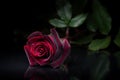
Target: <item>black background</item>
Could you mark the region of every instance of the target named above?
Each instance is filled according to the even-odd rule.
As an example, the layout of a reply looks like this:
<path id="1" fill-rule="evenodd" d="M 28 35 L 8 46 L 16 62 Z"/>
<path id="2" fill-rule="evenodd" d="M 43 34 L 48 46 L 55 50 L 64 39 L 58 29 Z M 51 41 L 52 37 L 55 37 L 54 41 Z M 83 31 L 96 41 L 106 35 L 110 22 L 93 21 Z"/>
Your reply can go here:
<path id="1" fill-rule="evenodd" d="M 44 0 L 36 3 L 24 2 L 25 1 L 17 2 L 13 1 L 8 2 L 10 1 L 3 2 L 1 3 L 2 5 L 0 9 L 0 18 L 1 16 L 0 23 L 0 59 L 0 74 L 1 80 L 24 80 L 24 74 L 29 66 L 29 64 L 25 53 L 24 50 L 23 46 L 24 46 L 27 40 L 26 39 L 27 35 L 34 31 L 39 30 L 41 31 L 46 25 L 46 28 L 49 24 L 48 23 L 48 18 L 55 10 L 55 1 L 53 0 Z"/>
<path id="2" fill-rule="evenodd" d="M 39 30 L 41 31 L 46 27 L 50 28 L 50 23 L 49 25 L 48 21 L 51 17 L 56 11 L 55 4 L 55 0 L 40 0 L 39 2 L 30 4 L 29 2 L 7 2 L 9 1 L 0 3 L 2 4 L 0 12 L 0 33 L 0 75 L 5 79 L 9 78 L 18 80 L 18 79 L 22 80 L 24 79 L 23 77 L 25 72 L 29 65 L 28 66 L 28 61 L 24 51 L 23 47 L 26 41 L 26 36 L 30 33 L 34 31 Z M 100 0 L 102 3 L 107 8 L 109 13 L 112 18 L 112 26 L 115 27 L 119 27 L 119 17 L 120 19 L 119 10 L 119 4 L 118 0 Z M 114 31 L 113 34 L 116 30 L 114 27 Z"/>

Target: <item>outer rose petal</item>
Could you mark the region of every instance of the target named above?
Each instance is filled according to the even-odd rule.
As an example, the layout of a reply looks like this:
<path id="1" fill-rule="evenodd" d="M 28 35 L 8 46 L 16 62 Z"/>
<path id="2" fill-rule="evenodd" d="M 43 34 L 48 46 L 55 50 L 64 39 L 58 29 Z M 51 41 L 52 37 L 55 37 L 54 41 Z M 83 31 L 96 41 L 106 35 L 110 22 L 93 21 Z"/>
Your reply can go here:
<path id="1" fill-rule="evenodd" d="M 29 46 L 25 45 L 24 48 L 26 54 L 30 65 L 33 66 L 37 64 L 35 60 L 31 54 Z"/>
<path id="2" fill-rule="evenodd" d="M 30 37 L 32 38 L 28 39 L 27 44 L 31 44 L 35 42 L 39 42 L 43 40 L 45 38 L 42 36 L 36 36 L 34 37 Z"/>
<path id="3" fill-rule="evenodd" d="M 64 61 L 66 59 L 70 52 L 70 45 L 67 39 L 64 39 L 62 44 L 63 44 L 64 49 L 63 54 L 62 52 L 60 58 L 58 58 L 55 62 L 54 60 L 51 64 L 51 66 L 55 68 L 60 66 Z"/>
<path id="4" fill-rule="evenodd" d="M 26 38 L 29 39 L 37 36 L 41 36 L 43 34 L 41 32 L 37 31 L 32 33 Z"/>
<path id="5" fill-rule="evenodd" d="M 59 57 L 63 51 L 63 46 L 61 42 L 61 39 L 60 39 L 58 34 L 55 29 L 51 29 L 51 35 L 49 35 L 49 36 L 54 43 L 56 47 L 56 51 L 53 59 L 55 60 L 59 58 Z"/>
<path id="6" fill-rule="evenodd" d="M 51 29 L 51 33 L 59 46 L 62 46 L 59 36 L 55 29 Z"/>

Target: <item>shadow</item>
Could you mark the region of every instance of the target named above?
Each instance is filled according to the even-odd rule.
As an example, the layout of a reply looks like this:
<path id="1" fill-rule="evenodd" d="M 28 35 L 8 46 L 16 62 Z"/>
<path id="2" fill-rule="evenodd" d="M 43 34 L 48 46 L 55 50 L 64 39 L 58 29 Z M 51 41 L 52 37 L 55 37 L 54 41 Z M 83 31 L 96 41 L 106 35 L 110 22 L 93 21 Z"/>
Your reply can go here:
<path id="1" fill-rule="evenodd" d="M 32 67 L 30 65 L 25 73 L 24 78 L 28 80 L 69 80 L 68 77 L 69 79 L 68 75 L 66 71 L 60 68 L 54 69 L 50 67 L 42 67 L 38 66 Z"/>

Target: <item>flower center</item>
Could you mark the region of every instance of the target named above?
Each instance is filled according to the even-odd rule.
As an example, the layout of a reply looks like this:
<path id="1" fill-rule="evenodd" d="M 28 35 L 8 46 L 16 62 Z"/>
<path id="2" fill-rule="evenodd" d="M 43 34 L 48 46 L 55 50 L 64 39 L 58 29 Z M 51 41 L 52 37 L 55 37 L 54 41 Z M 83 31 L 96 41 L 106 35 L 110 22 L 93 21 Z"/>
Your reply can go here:
<path id="1" fill-rule="evenodd" d="M 41 53 L 45 52 L 44 51 L 44 48 L 40 48 L 39 51 Z"/>

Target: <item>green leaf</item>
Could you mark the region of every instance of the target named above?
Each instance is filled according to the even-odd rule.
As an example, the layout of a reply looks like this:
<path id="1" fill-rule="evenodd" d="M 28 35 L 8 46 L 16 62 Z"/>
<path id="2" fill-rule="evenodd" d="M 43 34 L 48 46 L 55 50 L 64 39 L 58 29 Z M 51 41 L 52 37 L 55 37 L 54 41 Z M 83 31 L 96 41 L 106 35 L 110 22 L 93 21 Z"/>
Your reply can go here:
<path id="1" fill-rule="evenodd" d="M 66 2 L 66 4 L 62 6 L 62 7 L 58 9 L 57 14 L 58 12 L 59 17 L 67 23 L 71 20 L 72 15 L 71 4 L 68 2 Z"/>
<path id="2" fill-rule="evenodd" d="M 106 37 L 105 39 L 96 39 L 91 42 L 88 47 L 90 49 L 88 50 L 97 51 L 98 50 L 107 48 L 109 46 L 111 39 L 110 37 Z"/>
<path id="3" fill-rule="evenodd" d="M 114 40 L 114 42 L 119 48 L 120 46 L 120 28 L 119 31 Z"/>
<path id="4" fill-rule="evenodd" d="M 94 34 L 89 34 L 91 35 L 85 35 L 87 36 L 79 37 L 81 38 L 76 41 L 72 42 L 74 44 L 79 44 L 80 45 L 87 44 L 92 41 L 92 40 L 94 36 Z"/>
<path id="5" fill-rule="evenodd" d="M 83 23 L 87 17 L 87 14 L 81 14 L 77 16 L 73 18 L 72 18 L 69 24 L 70 27 L 75 27 L 73 28 L 80 26 L 82 23 L 83 25 Z"/>
<path id="6" fill-rule="evenodd" d="M 120 51 L 119 51 L 114 54 L 114 55 L 117 61 L 117 64 L 120 69 Z"/>
<path id="7" fill-rule="evenodd" d="M 64 23 L 64 21 L 57 19 L 52 19 L 48 22 L 50 22 L 50 24 L 54 26 L 60 28 L 64 28 L 68 26 Z"/>
<path id="8" fill-rule="evenodd" d="M 97 22 L 95 18 L 94 20 L 94 12 L 93 14 L 89 14 L 87 20 L 86 19 L 87 25 L 87 27 L 90 31 L 95 32 L 96 32 L 96 31 L 98 28 Z"/>
<path id="9" fill-rule="evenodd" d="M 102 54 L 100 54 L 96 60 L 94 62 L 91 67 L 90 73 L 91 75 L 92 80 L 103 80 L 103 79 L 105 75 L 109 70 L 109 66 L 110 64 L 109 60 L 108 55 Z"/>
<path id="10" fill-rule="evenodd" d="M 89 16 L 88 18 L 89 18 L 87 21 L 88 29 L 94 32 L 98 29 L 100 29 L 98 30 L 102 33 L 100 34 L 106 35 L 110 32 L 111 28 L 111 18 L 103 6 L 102 6 L 98 0 L 94 0 L 92 7 L 93 11 Z"/>

